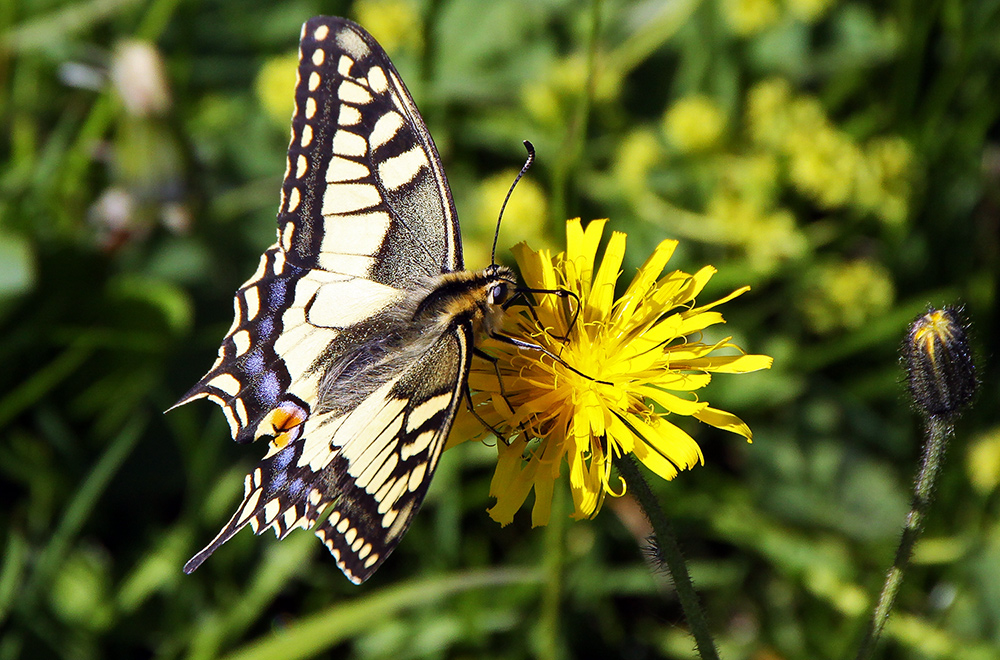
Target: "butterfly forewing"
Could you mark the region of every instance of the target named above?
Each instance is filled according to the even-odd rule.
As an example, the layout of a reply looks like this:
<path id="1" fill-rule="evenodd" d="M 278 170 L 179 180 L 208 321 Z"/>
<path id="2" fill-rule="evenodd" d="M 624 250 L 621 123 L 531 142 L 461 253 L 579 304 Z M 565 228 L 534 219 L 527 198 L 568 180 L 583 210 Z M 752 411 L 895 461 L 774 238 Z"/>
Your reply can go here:
<path id="1" fill-rule="evenodd" d="M 454 207 L 434 144 L 395 68 L 379 45 L 359 27 L 344 20 L 319 17 L 305 23 L 301 40 L 295 110 L 279 219 L 279 234 L 290 261 L 307 267 L 354 274 L 360 269 L 370 280 L 397 287 L 420 276 L 430 276 L 462 268 L 460 237 Z"/>
<path id="2" fill-rule="evenodd" d="M 234 320 L 211 370 L 177 405 L 205 396 L 222 407 L 238 442 L 265 437 L 269 444 L 266 458 L 246 477 L 243 503 L 217 538 L 184 567 L 189 573 L 241 528 L 273 529 L 280 538 L 296 527 L 314 527 L 348 577 L 358 583 L 368 578 L 396 545 L 424 497 L 464 388 L 472 329 L 466 320 L 436 325 L 434 330 L 411 326 L 416 305 L 445 275 L 462 268 L 460 233 L 453 203 L 433 141 L 387 55 L 363 29 L 344 19 L 317 16 L 303 26 L 290 147 L 278 218 L 278 242 L 266 251 L 255 274 L 236 292 Z"/>

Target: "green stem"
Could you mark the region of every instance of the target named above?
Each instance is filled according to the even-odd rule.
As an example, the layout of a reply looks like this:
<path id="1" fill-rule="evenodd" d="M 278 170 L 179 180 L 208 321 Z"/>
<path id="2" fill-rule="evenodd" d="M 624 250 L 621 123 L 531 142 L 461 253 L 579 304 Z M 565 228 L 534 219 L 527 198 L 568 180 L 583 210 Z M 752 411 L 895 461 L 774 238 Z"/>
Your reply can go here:
<path id="1" fill-rule="evenodd" d="M 561 641 L 560 616 L 561 610 L 563 569 L 565 560 L 566 506 L 566 494 L 564 489 L 555 488 L 553 492 L 552 514 L 546 529 L 543 567 L 545 579 L 542 595 L 540 626 L 540 643 L 538 657 L 542 660 L 561 660 L 563 656 L 563 647 Z"/>
<path id="2" fill-rule="evenodd" d="M 631 456 L 616 456 L 613 461 L 628 489 L 636 499 L 653 528 L 655 538 L 657 558 L 666 565 L 673 580 L 678 597 L 694 638 L 699 655 L 704 660 L 718 660 L 719 656 L 688 572 L 687 566 L 668 519 Z"/>
<path id="3" fill-rule="evenodd" d="M 930 505 L 936 479 L 940 469 L 948 437 L 953 430 L 952 424 L 939 416 L 929 416 L 926 431 L 927 436 L 921 468 L 916 478 L 911 509 L 906 519 L 893 563 L 888 572 L 871 620 L 855 660 L 867 660 L 871 655 L 891 612 L 914 546 L 922 533 L 924 520 Z"/>

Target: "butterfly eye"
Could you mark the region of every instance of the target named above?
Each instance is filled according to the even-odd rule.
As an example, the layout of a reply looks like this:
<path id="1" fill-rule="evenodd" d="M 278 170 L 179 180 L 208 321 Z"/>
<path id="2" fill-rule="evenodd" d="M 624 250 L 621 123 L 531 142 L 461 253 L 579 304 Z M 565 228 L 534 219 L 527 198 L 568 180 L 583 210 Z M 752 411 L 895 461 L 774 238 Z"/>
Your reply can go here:
<path id="1" fill-rule="evenodd" d="M 508 294 L 508 287 L 506 283 L 500 282 L 492 287 L 489 294 L 490 304 L 500 304 L 507 300 Z"/>

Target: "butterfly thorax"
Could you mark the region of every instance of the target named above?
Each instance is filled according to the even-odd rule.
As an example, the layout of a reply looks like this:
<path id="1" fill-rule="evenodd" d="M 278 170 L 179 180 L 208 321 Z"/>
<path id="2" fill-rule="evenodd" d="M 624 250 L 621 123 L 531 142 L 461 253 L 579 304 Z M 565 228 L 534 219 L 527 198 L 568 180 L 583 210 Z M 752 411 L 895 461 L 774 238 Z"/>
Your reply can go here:
<path id="1" fill-rule="evenodd" d="M 481 271 L 460 271 L 443 274 L 437 278 L 415 310 L 413 321 L 418 324 L 446 329 L 470 323 L 476 335 L 487 334 L 497 331 L 503 312 L 503 304 L 509 297 L 511 288 L 516 284 L 515 273 L 505 266 L 492 265 Z"/>
<path id="2" fill-rule="evenodd" d="M 429 280 L 400 299 L 397 304 L 340 333 L 329 349 L 314 362 L 312 369 L 322 373 L 318 411 L 336 413 L 351 410 L 400 370 L 401 365 L 412 362 L 415 356 L 424 353 L 444 335 L 461 326 L 470 326 L 477 336 L 494 332 L 499 328 L 503 313 L 503 305 L 515 280 L 514 272 L 503 266 L 491 266 L 481 271 L 459 271 L 446 273 Z"/>

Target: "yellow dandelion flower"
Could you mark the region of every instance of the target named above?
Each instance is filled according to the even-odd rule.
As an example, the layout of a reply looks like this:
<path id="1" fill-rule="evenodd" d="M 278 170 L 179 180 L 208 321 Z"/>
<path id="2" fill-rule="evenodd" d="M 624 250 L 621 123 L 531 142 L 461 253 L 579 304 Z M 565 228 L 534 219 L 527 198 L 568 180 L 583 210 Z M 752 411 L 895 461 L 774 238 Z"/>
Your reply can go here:
<path id="1" fill-rule="evenodd" d="M 750 428 L 737 417 L 699 400 L 693 393 L 709 383 L 712 373 L 743 373 L 771 367 L 771 357 L 745 354 L 727 338 L 707 345 L 698 338 L 703 330 L 724 321 L 715 307 L 747 291 L 747 286 L 709 304 L 696 306 L 695 298 L 716 270 L 708 265 L 692 275 L 679 271 L 662 273 L 678 242 L 663 241 L 639 270 L 622 296 L 615 301 L 615 288 L 624 256 L 626 234 L 613 232 L 598 267 L 594 265 L 606 221 L 593 221 L 584 229 L 579 219 L 567 222 L 567 250 L 553 257 L 548 250 L 533 251 L 523 243 L 513 249 L 526 287 L 537 289 L 560 289 L 573 295 L 538 294 L 534 307 L 512 307 L 502 332 L 549 351 L 519 349 L 495 339 L 484 342 L 483 348 L 497 359 L 495 363 L 476 357 L 469 377 L 477 412 L 507 439 L 498 443 L 499 462 L 490 489 L 497 502 L 488 513 L 501 524 L 508 524 L 533 489 L 532 525 L 543 525 L 549 521 L 552 492 L 566 462 L 576 519 L 595 516 L 606 494 L 621 495 L 625 488 L 612 478 L 612 458 L 631 453 L 656 475 L 668 480 L 704 459 L 695 440 L 671 421 L 672 416 L 690 416 L 707 424 L 752 439 Z"/>

